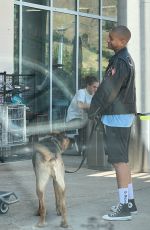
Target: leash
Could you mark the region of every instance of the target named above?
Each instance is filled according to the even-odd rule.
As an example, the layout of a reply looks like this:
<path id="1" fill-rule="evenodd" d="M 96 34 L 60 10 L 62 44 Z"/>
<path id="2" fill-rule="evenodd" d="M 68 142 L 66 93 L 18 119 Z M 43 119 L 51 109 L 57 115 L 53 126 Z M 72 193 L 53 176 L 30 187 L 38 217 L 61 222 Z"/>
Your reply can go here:
<path id="1" fill-rule="evenodd" d="M 81 161 L 78 167 L 78 168 L 73 171 L 71 171 L 65 170 L 65 173 L 74 173 L 78 171 L 79 171 L 83 164 L 86 158 L 86 147 L 83 151 L 82 157 L 83 156 Z M 95 129 L 96 129 L 98 125 L 98 121 L 97 120 L 93 120 L 93 122 L 90 134 L 87 141 L 88 144 L 88 142 L 91 138 Z"/>
<path id="2" fill-rule="evenodd" d="M 71 171 L 65 170 L 65 173 L 74 173 L 78 171 L 82 166 L 86 158 L 85 149 L 84 152 L 83 157 L 79 166 L 75 171 Z M 51 137 L 51 141 L 54 143 L 60 154 L 62 153 L 62 150 L 60 145 L 58 141 L 55 137 Z"/>
<path id="3" fill-rule="evenodd" d="M 81 162 L 79 166 L 76 170 L 72 171 L 65 170 L 65 173 L 74 173 L 78 171 L 79 171 L 79 170 L 82 166 L 86 158 L 86 154 L 85 153 L 86 151 L 84 149 L 82 156 L 83 156 Z"/>

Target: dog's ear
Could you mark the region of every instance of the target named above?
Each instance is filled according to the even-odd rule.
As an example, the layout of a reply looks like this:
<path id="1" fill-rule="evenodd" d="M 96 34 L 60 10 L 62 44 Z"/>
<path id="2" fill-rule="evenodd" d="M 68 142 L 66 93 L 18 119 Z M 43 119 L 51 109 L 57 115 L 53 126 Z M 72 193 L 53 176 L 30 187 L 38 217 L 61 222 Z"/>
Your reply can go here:
<path id="1" fill-rule="evenodd" d="M 60 143 L 63 150 L 64 151 L 68 148 L 70 143 L 70 139 L 67 137 L 65 132 L 61 132 L 55 136 L 57 137 L 57 138 Z"/>
<path id="2" fill-rule="evenodd" d="M 66 137 L 64 138 L 63 139 L 61 143 L 61 145 L 64 152 L 69 146 L 70 144 L 70 139 Z"/>
<path id="3" fill-rule="evenodd" d="M 57 139 L 61 142 L 62 142 L 64 138 L 67 138 L 65 133 L 64 132 L 60 132 L 56 134 L 55 133 L 55 137 L 57 137 Z"/>

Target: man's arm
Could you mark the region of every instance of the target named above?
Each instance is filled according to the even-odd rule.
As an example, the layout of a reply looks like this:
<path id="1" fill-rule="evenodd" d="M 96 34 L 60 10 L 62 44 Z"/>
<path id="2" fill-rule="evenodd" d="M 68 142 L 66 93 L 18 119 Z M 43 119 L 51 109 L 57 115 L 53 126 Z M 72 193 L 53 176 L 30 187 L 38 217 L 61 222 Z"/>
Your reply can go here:
<path id="1" fill-rule="evenodd" d="M 80 89 L 79 91 L 78 89 L 77 96 L 77 104 L 78 108 L 83 109 L 85 110 L 90 108 L 90 104 L 88 104 L 84 101 L 86 101 L 86 98 L 85 89 Z"/>
<path id="2" fill-rule="evenodd" d="M 85 103 L 81 102 L 78 101 L 77 104 L 80 109 L 89 109 L 90 108 L 90 104 Z"/>
<path id="3" fill-rule="evenodd" d="M 118 60 L 118 61 L 109 73 L 109 76 L 107 72 L 106 75 L 92 99 L 91 104 L 89 111 L 89 118 L 94 118 L 98 115 L 103 114 L 103 113 L 115 100 L 122 86 L 126 80 L 129 75 L 129 70 L 126 63 L 121 59 Z"/>

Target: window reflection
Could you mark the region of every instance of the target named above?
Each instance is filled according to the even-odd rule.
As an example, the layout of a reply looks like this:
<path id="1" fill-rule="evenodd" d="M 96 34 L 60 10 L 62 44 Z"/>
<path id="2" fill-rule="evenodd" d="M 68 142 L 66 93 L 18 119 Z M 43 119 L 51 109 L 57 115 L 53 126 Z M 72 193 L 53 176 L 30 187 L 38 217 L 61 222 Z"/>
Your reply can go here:
<path id="1" fill-rule="evenodd" d="M 26 2 L 38 4 L 43 5 L 49 6 L 50 4 L 50 0 L 23 0 Z"/>
<path id="2" fill-rule="evenodd" d="M 55 6 L 53 7 L 64 8 L 71 10 L 76 10 L 76 1 L 74 0 L 60 0 L 62 1 L 58 0 L 54 0 L 53 5 Z"/>
<path id="3" fill-rule="evenodd" d="M 100 19 L 79 16 L 79 35 L 77 38 L 76 23 L 76 15 L 56 12 L 56 8 L 53 17 L 53 34 L 52 54 L 50 54 L 50 15 L 51 9 L 45 10 L 33 8 L 21 6 L 23 10 L 22 37 L 21 45 L 22 43 L 22 73 L 30 73 L 35 72 L 37 78 L 31 79 L 23 79 L 26 81 L 26 85 L 30 85 L 32 90 L 30 92 L 31 96 L 27 106 L 33 109 L 35 113 L 45 113 L 49 114 L 50 106 L 52 106 L 52 114 L 53 120 L 64 119 L 65 114 L 65 110 L 68 106 L 72 97 L 75 93 L 77 88 L 81 88 L 83 80 L 86 76 L 91 74 L 97 76 L 99 79 L 99 72 L 101 69 L 99 71 L 99 39 L 102 35 L 103 41 L 103 55 L 102 64 L 103 72 L 107 65 L 107 61 L 110 56 L 111 51 L 107 49 L 106 38 L 106 33 L 114 24 L 114 22 L 106 21 L 103 22 L 103 33 L 101 36 L 99 29 Z M 117 10 L 117 0 L 108 1 L 110 0 L 85 0 L 79 0 L 79 8 L 80 12 L 95 14 L 99 15 L 100 2 L 103 3 L 102 15 L 116 18 Z M 15 71 L 18 72 L 19 44 L 19 7 L 15 5 L 15 47 Z M 53 3 L 54 7 L 66 8 L 72 10 L 76 10 L 76 0 L 54 0 Z M 49 0 L 25 0 L 24 2 L 34 3 L 44 5 L 50 5 L 51 1 Z M 50 90 L 50 55 L 52 55 L 52 93 Z M 37 91 L 37 86 L 42 86 L 41 90 L 34 96 L 35 88 Z M 52 105 L 50 105 L 50 92 L 52 96 Z M 77 69 L 76 62 L 78 62 L 78 75 L 75 69 Z M 77 41 L 78 43 L 78 51 L 76 54 L 77 48 Z M 78 79 L 79 84 L 75 85 Z M 78 57 L 76 56 L 78 52 Z"/>
<path id="4" fill-rule="evenodd" d="M 76 51 L 75 47 L 76 43 L 75 32 L 75 16 L 69 15 L 67 14 L 55 13 L 53 23 L 54 21 L 53 29 L 54 27 L 53 34 L 53 119 L 64 119 L 65 113 L 65 109 L 67 108 L 70 101 L 75 92 L 76 87 L 75 80 L 75 69 L 76 65 L 75 60 Z"/>
<path id="5" fill-rule="evenodd" d="M 100 0 L 85 0 L 87 1 L 83 0 L 80 0 L 79 3 L 79 10 L 82 12 L 86 13 L 95 14 L 99 15 L 100 4 Z"/>
<path id="6" fill-rule="evenodd" d="M 80 33 L 79 42 L 79 82 L 80 86 L 82 83 L 82 79 L 87 75 L 91 74 L 98 77 L 99 75 L 99 22 L 97 19 L 93 19 L 84 17 L 80 17 L 80 25 L 79 29 Z"/>
<path id="7" fill-rule="evenodd" d="M 102 0 L 102 15 L 105 16 L 112 17 L 116 19 L 117 19 L 117 0 Z"/>
<path id="8" fill-rule="evenodd" d="M 23 7 L 23 19 L 22 40 L 23 38 L 22 45 L 22 73 L 35 73 L 37 77 L 33 78 L 24 78 L 25 84 L 30 87 L 30 91 L 27 100 L 28 105 L 33 113 L 48 113 L 49 109 L 49 83 L 45 86 L 40 88 L 40 90 L 35 90 L 37 86 L 41 85 L 47 76 L 49 76 L 49 38 L 50 40 L 49 31 L 49 12 L 43 10 L 25 7 Z M 35 91 L 37 92 L 35 96 Z"/>
<path id="9" fill-rule="evenodd" d="M 103 30 L 102 39 L 102 70 L 103 74 L 101 75 L 104 75 L 104 73 L 108 64 L 108 61 L 113 54 L 114 54 L 113 51 L 107 48 L 107 37 L 110 30 L 115 26 L 116 26 L 117 23 L 115 22 L 107 21 L 103 21 L 103 27 L 102 25 Z"/>

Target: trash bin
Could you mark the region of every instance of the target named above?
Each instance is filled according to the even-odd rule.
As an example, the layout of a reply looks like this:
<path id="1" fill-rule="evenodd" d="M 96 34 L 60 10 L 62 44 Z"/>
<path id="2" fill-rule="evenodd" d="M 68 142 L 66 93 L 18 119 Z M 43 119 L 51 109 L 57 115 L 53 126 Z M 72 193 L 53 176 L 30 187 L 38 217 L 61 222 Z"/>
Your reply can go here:
<path id="1" fill-rule="evenodd" d="M 107 155 L 105 155 L 104 146 L 103 130 L 103 126 L 102 123 L 99 123 L 96 128 L 92 129 L 92 128 L 93 126 L 93 121 L 91 120 L 89 120 L 87 129 L 87 133 L 89 137 L 87 138 L 88 140 L 86 152 L 87 158 L 87 165 L 89 169 L 107 170 L 112 170 L 112 166 L 107 161 Z M 92 131 L 92 135 L 91 133 L 91 129 Z"/>
<path id="2" fill-rule="evenodd" d="M 139 115 L 136 118 L 131 130 L 131 135 L 129 147 L 129 160 L 132 172 L 150 172 L 150 116 L 144 115 L 145 116 Z"/>

